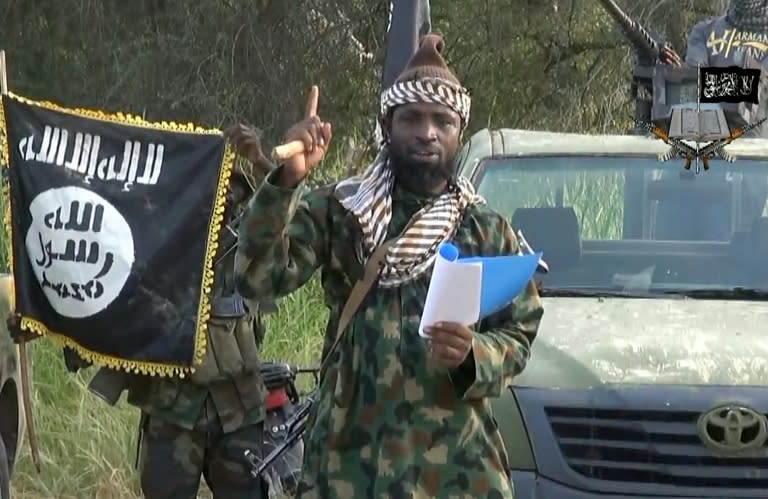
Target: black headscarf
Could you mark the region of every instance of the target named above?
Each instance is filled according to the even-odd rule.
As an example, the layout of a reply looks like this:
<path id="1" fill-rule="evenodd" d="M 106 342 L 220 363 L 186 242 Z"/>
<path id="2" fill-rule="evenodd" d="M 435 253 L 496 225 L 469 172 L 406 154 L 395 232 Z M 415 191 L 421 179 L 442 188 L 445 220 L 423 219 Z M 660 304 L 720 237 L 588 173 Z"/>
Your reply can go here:
<path id="1" fill-rule="evenodd" d="M 726 16 L 727 21 L 733 26 L 741 30 L 757 32 L 768 33 L 768 0 L 731 0 Z"/>

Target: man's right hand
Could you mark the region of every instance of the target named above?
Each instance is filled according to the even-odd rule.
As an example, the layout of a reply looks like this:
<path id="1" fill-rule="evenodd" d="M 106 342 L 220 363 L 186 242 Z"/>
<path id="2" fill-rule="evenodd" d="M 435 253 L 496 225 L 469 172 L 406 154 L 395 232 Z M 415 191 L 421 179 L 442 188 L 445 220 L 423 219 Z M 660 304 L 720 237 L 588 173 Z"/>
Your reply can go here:
<path id="1" fill-rule="evenodd" d="M 285 143 L 301 140 L 304 144 L 304 152 L 295 155 L 285 160 L 283 165 L 283 169 L 277 182 L 280 187 L 287 188 L 295 188 L 301 181 L 305 179 L 312 169 L 317 166 L 326 152 L 330 143 L 332 135 L 332 128 L 330 123 L 322 121 L 317 115 L 317 111 L 319 96 L 319 89 L 314 85 L 310 92 L 304 119 L 290 128 L 285 135 Z"/>
<path id="2" fill-rule="evenodd" d="M 16 313 L 12 313 L 7 316 L 6 322 L 9 333 L 12 339 L 15 343 L 28 342 L 38 338 L 40 336 L 35 333 L 21 329 L 21 315 Z"/>

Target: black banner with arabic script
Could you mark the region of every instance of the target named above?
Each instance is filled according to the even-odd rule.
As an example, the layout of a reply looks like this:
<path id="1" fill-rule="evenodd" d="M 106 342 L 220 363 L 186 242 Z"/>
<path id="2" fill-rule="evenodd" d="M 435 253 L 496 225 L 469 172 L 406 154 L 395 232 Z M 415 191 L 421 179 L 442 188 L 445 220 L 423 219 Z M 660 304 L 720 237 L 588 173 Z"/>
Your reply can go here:
<path id="1" fill-rule="evenodd" d="M 210 284 L 227 183 L 234 157 L 219 130 L 205 130 L 189 125 L 147 123 L 138 118 L 65 108 L 8 94 L 3 99 L 4 157 L 8 166 L 11 217 L 10 238 L 16 309 L 22 317 L 22 328 L 52 337 L 76 349 L 83 357 L 99 365 L 151 374 L 180 374 L 203 357 L 210 301 L 206 291 Z"/>
<path id="2" fill-rule="evenodd" d="M 761 73 L 760 69 L 744 68 L 736 66 L 727 67 L 700 67 L 700 103 L 738 103 L 745 102 L 758 104 L 759 85 Z"/>

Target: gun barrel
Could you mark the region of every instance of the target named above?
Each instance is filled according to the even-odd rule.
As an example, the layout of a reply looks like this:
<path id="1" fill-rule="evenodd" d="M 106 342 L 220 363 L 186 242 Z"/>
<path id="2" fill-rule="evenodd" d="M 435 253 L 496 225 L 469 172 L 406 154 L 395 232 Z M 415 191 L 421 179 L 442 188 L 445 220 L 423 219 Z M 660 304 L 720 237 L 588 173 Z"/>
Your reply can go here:
<path id="1" fill-rule="evenodd" d="M 622 28 L 626 36 L 639 52 L 640 51 L 645 55 L 655 60 L 659 56 L 660 50 L 659 44 L 655 41 L 648 31 L 626 14 L 618 5 L 614 0 L 599 0 L 599 2 L 611 16 Z"/>

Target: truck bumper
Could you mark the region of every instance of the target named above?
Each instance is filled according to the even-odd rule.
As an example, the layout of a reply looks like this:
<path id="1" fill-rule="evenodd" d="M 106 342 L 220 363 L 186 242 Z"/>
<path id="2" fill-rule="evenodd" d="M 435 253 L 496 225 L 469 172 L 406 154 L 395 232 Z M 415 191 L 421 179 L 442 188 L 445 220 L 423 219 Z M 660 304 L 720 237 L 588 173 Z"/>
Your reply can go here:
<path id="1" fill-rule="evenodd" d="M 514 487 L 514 499 L 521 499 L 691 499 L 690 496 L 644 496 L 633 494 L 608 494 L 586 491 L 569 487 L 543 477 L 533 472 L 527 472 L 511 471 Z M 727 499 L 727 495 L 722 498 Z"/>

